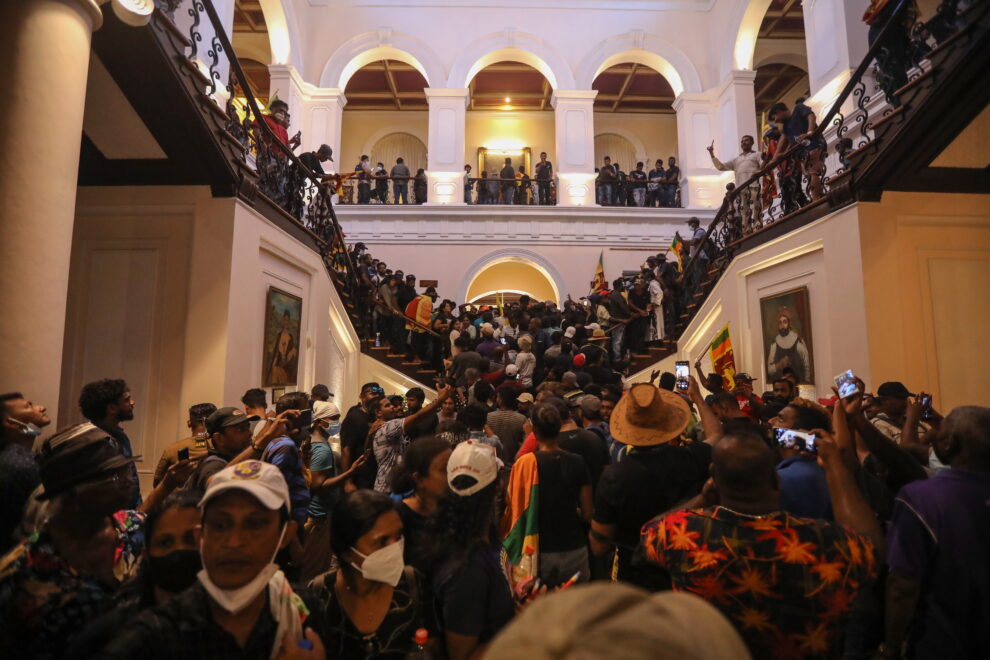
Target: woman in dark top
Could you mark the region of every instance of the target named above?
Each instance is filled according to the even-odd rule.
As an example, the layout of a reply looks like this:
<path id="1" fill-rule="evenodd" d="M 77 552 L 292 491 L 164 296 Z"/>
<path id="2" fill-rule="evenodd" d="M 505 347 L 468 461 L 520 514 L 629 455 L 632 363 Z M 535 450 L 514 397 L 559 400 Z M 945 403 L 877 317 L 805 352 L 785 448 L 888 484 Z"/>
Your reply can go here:
<path id="1" fill-rule="evenodd" d="M 550 399 L 534 408 L 532 419 L 533 430 L 539 446 L 535 454 L 539 479 L 538 490 L 539 496 L 537 513 L 540 538 L 538 574 L 543 584 L 553 588 L 567 581 L 576 573 L 580 572 L 579 581 L 587 581 L 590 575 L 587 550 L 587 531 L 592 515 L 592 498 L 591 481 L 587 466 L 579 455 L 562 450 L 557 441 L 562 422 L 558 406 Z"/>
<path id="2" fill-rule="evenodd" d="M 634 282 L 634 289 L 628 293 L 628 304 L 634 315 L 628 325 L 626 333 L 628 349 L 634 354 L 643 353 L 646 349 L 645 345 L 650 321 L 648 310 L 651 300 L 644 278 L 637 277 Z"/>
<path id="3" fill-rule="evenodd" d="M 450 492 L 440 503 L 427 529 L 431 543 L 428 557 L 432 570 L 432 583 L 442 621 L 449 660 L 465 660 L 482 656 L 488 643 L 515 615 L 515 601 L 501 557 L 502 548 L 494 520 L 498 470 L 494 448 L 489 445 L 468 440 L 456 446 L 448 462 L 447 473 Z"/>
<path id="4" fill-rule="evenodd" d="M 414 179 L 414 187 L 415 205 L 424 204 L 427 200 L 427 177 L 424 168 L 419 168 Z"/>
<path id="5" fill-rule="evenodd" d="M 431 629 L 422 603 L 419 577 L 412 567 L 405 566 L 402 555 L 404 546 L 402 522 L 391 499 L 384 494 L 369 490 L 359 490 L 349 494 L 335 505 L 331 518 L 331 547 L 339 562 L 340 569 L 315 578 L 310 586 L 319 590 L 321 599 L 325 604 L 322 637 L 328 657 L 360 660 L 404 658 L 412 647 L 416 629 L 423 627 Z"/>
<path id="6" fill-rule="evenodd" d="M 413 492 L 399 503 L 398 512 L 402 520 L 405 540 L 405 563 L 421 567 L 420 561 L 424 547 L 424 530 L 428 517 L 436 510 L 438 503 L 448 492 L 446 469 L 452 451 L 450 443 L 445 440 L 433 437 L 424 437 L 414 441 L 407 450 L 401 462 L 393 472 L 392 491 L 396 493 Z"/>

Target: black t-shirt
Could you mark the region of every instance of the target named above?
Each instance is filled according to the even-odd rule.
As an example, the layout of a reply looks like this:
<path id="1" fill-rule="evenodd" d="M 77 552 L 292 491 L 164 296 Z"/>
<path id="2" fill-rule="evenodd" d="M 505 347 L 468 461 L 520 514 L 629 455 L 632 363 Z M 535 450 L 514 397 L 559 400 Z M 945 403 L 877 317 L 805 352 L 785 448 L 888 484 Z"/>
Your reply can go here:
<path id="1" fill-rule="evenodd" d="M 615 540 L 620 549 L 620 575 L 631 555 L 631 550 L 638 546 L 641 527 L 651 519 L 700 492 L 708 476 L 708 466 L 711 460 L 711 449 L 708 444 L 696 442 L 686 446 L 662 445 L 651 447 L 631 448 L 621 462 L 610 466 L 604 471 L 596 493 L 594 520 L 600 523 L 616 525 Z"/>
<path id="2" fill-rule="evenodd" d="M 404 502 L 400 502 L 397 510 L 403 525 L 404 549 L 404 564 L 420 568 L 424 565 L 422 561 L 423 555 L 424 531 L 427 521 L 427 517 L 415 511 Z"/>
<path id="3" fill-rule="evenodd" d="M 370 429 L 370 418 L 367 412 L 358 404 L 349 409 L 341 425 L 340 434 L 342 448 L 347 448 L 350 453 L 351 463 L 365 451 L 366 438 Z M 372 455 L 362 467 L 357 470 L 352 481 L 359 488 L 372 488 L 377 472 L 377 463 Z"/>
<path id="4" fill-rule="evenodd" d="M 413 422 L 406 430 L 406 437 L 413 441 L 422 436 L 432 435 L 439 422 L 438 418 L 436 413 L 431 413 Z"/>
<path id="5" fill-rule="evenodd" d="M 592 487 L 596 489 L 603 470 L 610 464 L 610 456 L 606 442 L 599 435 L 584 429 L 574 429 L 561 432 L 557 439 L 560 449 L 579 455 L 583 460 L 588 470 Z"/>
<path id="6" fill-rule="evenodd" d="M 306 152 L 299 155 L 299 159 L 309 170 L 318 175 L 324 175 L 325 173 L 322 167 L 319 157 L 316 152 Z"/>
<path id="7" fill-rule="evenodd" d="M 479 545 L 460 569 L 455 571 L 449 564 L 441 566 L 434 579 L 433 584 L 445 631 L 470 637 L 477 637 L 481 643 L 487 642 L 509 623 L 515 614 L 515 603 L 510 586 L 501 565 L 501 543 L 494 543 L 486 546 Z"/>
<path id="8" fill-rule="evenodd" d="M 599 173 L 599 177 L 602 182 L 612 182 L 616 180 L 617 176 L 616 171 L 612 165 L 607 165 L 600 168 Z"/>
<path id="9" fill-rule="evenodd" d="M 578 513 L 580 488 L 591 483 L 588 469 L 581 457 L 568 451 L 545 452 L 538 450 L 535 454 L 539 479 L 538 519 L 540 535 L 540 550 L 547 552 L 560 552 L 574 550 L 584 546 L 586 542 L 586 525 Z"/>
<path id="10" fill-rule="evenodd" d="M 551 178 L 552 174 L 552 164 L 549 160 L 545 162 L 538 162 L 535 167 L 535 175 L 538 180 L 547 180 Z"/>
<path id="11" fill-rule="evenodd" d="M 666 172 L 668 177 L 669 181 L 667 185 L 677 185 L 679 180 L 680 174 L 680 170 L 678 166 L 674 165 L 669 167 Z"/>
<path id="12" fill-rule="evenodd" d="M 396 296 L 397 301 L 400 310 L 404 313 L 406 308 L 413 299 L 417 297 L 416 288 L 405 284 L 400 284 Z"/>
<path id="13" fill-rule="evenodd" d="M 645 188 L 647 176 L 645 172 L 638 170 L 632 170 L 628 176 L 631 181 L 631 188 L 635 189 L 640 188 Z"/>

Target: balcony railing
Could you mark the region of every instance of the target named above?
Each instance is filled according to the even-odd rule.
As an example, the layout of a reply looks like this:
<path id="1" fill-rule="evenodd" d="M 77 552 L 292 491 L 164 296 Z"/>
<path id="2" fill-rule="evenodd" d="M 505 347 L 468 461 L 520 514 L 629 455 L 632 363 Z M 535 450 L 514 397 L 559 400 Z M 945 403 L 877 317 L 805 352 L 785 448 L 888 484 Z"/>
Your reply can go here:
<path id="1" fill-rule="evenodd" d="M 894 92 L 922 73 L 926 55 L 958 27 L 959 6 L 970 4 L 961 0 L 946 0 L 940 4 L 934 18 L 924 23 L 917 22 L 913 0 L 901 0 L 885 9 L 870 28 L 870 49 L 815 130 L 781 149 L 780 132 L 775 127 L 767 131 L 763 167 L 740 185 L 729 184 L 721 207 L 708 227 L 700 244 L 693 246 L 682 272 L 680 297 L 677 304 L 681 332 L 745 239 L 775 224 L 826 203 L 835 181 L 856 166 L 856 155 L 874 141 L 874 128 L 899 105 Z M 853 201 L 849 198 L 838 201 L 840 205 Z"/>

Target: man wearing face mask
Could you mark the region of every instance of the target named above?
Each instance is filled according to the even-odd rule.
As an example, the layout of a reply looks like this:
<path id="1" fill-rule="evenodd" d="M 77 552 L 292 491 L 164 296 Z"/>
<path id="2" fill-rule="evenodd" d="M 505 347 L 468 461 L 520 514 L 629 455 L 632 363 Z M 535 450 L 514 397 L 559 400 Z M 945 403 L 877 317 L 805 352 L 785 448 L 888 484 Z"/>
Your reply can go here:
<path id="1" fill-rule="evenodd" d="M 0 427 L 0 555 L 5 554 L 13 545 L 13 533 L 21 519 L 25 505 L 31 493 L 40 483 L 40 477 L 31 447 L 42 432 L 42 428 L 51 423 L 45 406 L 28 400 L 19 391 L 0 395 L 0 413 L 2 420 Z"/>
<path id="2" fill-rule="evenodd" d="M 196 583 L 182 594 L 130 621 L 100 656 L 111 659 L 234 658 L 265 660 L 272 658 L 325 658 L 322 642 L 313 630 L 304 628 L 310 609 L 292 590 L 273 558 L 296 534 L 296 524 L 289 516 L 290 500 L 288 488 L 278 468 L 260 461 L 252 460 L 230 465 L 215 475 L 200 503 L 202 521 L 199 543 L 203 566 Z"/>
<path id="3" fill-rule="evenodd" d="M 343 493 L 343 486 L 366 461 L 364 454 L 358 456 L 348 469 L 339 474 L 336 457 L 325 437 L 338 435 L 340 427 L 340 411 L 334 403 L 316 401 L 313 405 L 313 429 L 310 441 L 309 461 L 311 498 L 307 510 L 299 582 L 305 583 L 330 569 L 331 557 L 328 524 L 328 515 Z"/>

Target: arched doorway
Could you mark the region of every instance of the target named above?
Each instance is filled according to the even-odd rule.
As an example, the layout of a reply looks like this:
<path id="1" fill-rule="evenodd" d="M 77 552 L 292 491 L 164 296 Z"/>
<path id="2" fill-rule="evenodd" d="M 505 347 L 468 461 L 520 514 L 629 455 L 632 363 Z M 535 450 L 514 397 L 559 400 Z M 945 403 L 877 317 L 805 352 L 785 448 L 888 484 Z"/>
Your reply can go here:
<path id="1" fill-rule="evenodd" d="M 506 302 L 517 299 L 519 295 L 527 295 L 534 300 L 560 302 L 560 291 L 552 273 L 539 263 L 522 256 L 505 255 L 494 259 L 477 270 L 468 283 L 463 298 L 467 303 L 491 302 L 490 298 L 497 296 L 504 297 Z"/>
<path id="2" fill-rule="evenodd" d="M 411 172 L 415 173 L 420 168 L 425 168 L 427 161 L 427 149 L 425 144 L 417 137 L 411 134 L 403 132 L 393 132 L 377 140 L 371 148 L 368 155 L 373 163 L 382 162 L 388 171 L 395 165 L 397 158 L 401 157 Z"/>
<path id="3" fill-rule="evenodd" d="M 613 163 L 618 163 L 626 172 L 635 165 L 638 156 L 635 148 L 631 141 L 620 135 L 613 133 L 603 133 L 595 136 L 595 163 L 600 165 L 605 157 L 609 157 Z"/>

